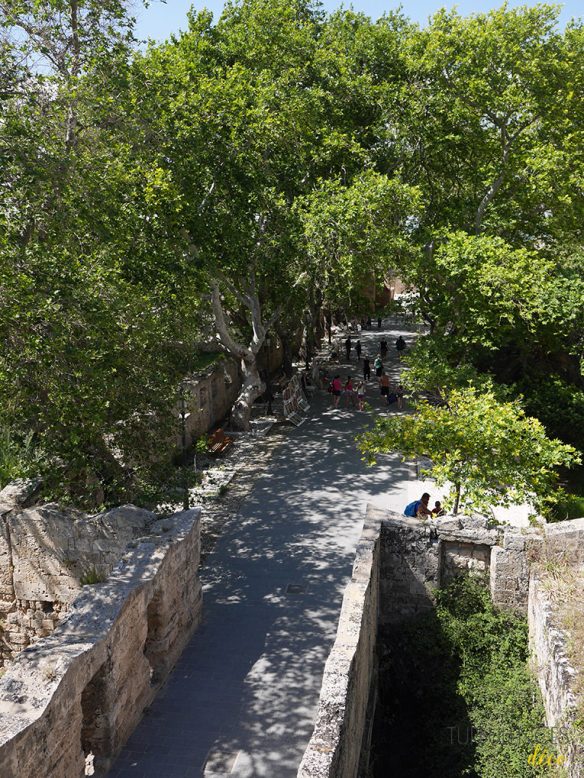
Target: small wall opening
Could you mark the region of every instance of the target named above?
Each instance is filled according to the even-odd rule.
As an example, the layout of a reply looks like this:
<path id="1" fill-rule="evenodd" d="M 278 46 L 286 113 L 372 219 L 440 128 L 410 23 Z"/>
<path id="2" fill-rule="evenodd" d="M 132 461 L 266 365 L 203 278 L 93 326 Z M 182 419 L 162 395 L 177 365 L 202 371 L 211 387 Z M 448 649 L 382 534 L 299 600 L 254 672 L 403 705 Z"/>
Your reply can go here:
<path id="1" fill-rule="evenodd" d="M 105 662 L 92 678 L 83 691 L 81 697 L 82 719 L 81 742 L 82 750 L 86 757 L 92 752 L 94 756 L 93 766 L 97 775 L 104 774 L 109 767 L 112 747 L 112 736 L 109 717 L 108 692 L 107 678 L 111 671 L 111 666 L 109 662 Z"/>
<path id="2" fill-rule="evenodd" d="M 165 653 L 166 645 L 163 641 L 164 634 L 165 622 L 162 617 L 162 611 L 159 593 L 152 598 L 148 605 L 147 610 L 147 634 L 143 650 L 144 654 L 150 665 L 151 671 L 150 684 L 154 685 L 158 684 L 164 674 L 165 666 Z"/>

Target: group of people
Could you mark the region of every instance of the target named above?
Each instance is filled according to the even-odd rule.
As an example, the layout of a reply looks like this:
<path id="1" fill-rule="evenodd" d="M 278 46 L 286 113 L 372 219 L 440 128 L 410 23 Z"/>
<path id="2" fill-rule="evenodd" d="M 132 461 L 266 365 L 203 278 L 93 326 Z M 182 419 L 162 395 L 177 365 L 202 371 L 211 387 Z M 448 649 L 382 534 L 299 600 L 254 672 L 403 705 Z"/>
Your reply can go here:
<path id="1" fill-rule="evenodd" d="M 333 407 L 357 407 L 363 411 L 365 402 L 367 382 L 371 380 L 371 360 L 368 355 L 364 355 L 362 365 L 363 379 L 354 381 L 351 375 L 347 376 L 344 382 L 337 373 L 329 384 L 329 391 L 332 395 Z M 402 410 L 403 406 L 404 389 L 399 382 L 394 385 L 384 370 L 383 358 L 388 352 L 387 340 L 381 339 L 379 352 L 373 361 L 373 366 L 380 390 L 381 396 L 385 398 L 387 406 L 397 402 L 397 408 Z M 358 361 L 361 361 L 362 347 L 360 339 L 353 342 L 349 334 L 344 343 L 348 362 L 351 358 L 351 352 L 354 346 Z M 396 348 L 399 354 L 407 347 L 404 338 L 400 335 L 396 341 Z"/>
<path id="2" fill-rule="evenodd" d="M 360 380 L 354 385 L 351 375 L 347 376 L 346 382 L 343 384 L 339 375 L 335 375 L 331 382 L 330 386 L 333 402 L 333 407 L 338 408 L 342 400 L 345 407 L 358 407 L 359 410 L 364 410 L 364 406 L 366 393 L 366 385 L 364 380 Z"/>
<path id="3" fill-rule="evenodd" d="M 347 361 L 350 361 L 351 357 L 351 353 L 353 346 L 353 342 L 349 334 L 344 343 L 345 347 Z M 405 339 L 400 335 L 397 339 L 395 345 L 399 355 L 406 349 L 407 345 Z M 388 351 L 387 341 L 383 338 L 380 342 L 380 348 L 379 350 L 380 358 L 386 356 Z M 356 339 L 354 346 L 358 361 L 361 361 L 362 347 L 360 339 Z M 363 359 L 368 362 L 368 358 L 366 357 Z"/>
<path id="4" fill-rule="evenodd" d="M 429 507 L 430 493 L 423 493 L 420 499 L 408 504 L 404 510 L 404 515 L 410 517 L 423 518 L 434 518 L 446 515 L 446 513 L 442 506 L 440 501 L 435 501 L 434 508 L 430 509 Z"/>
<path id="5" fill-rule="evenodd" d="M 352 376 L 348 375 L 344 383 L 339 374 L 335 375 L 329 385 L 329 391 L 332 395 L 333 407 L 356 407 L 360 410 L 364 410 L 364 406 L 367 386 L 366 382 L 370 379 L 370 366 L 368 358 L 364 359 L 363 378 L 354 382 Z M 387 405 L 397 403 L 398 410 L 403 408 L 404 389 L 401 383 L 393 384 L 381 365 L 380 370 L 376 369 L 381 396 L 385 398 Z"/>

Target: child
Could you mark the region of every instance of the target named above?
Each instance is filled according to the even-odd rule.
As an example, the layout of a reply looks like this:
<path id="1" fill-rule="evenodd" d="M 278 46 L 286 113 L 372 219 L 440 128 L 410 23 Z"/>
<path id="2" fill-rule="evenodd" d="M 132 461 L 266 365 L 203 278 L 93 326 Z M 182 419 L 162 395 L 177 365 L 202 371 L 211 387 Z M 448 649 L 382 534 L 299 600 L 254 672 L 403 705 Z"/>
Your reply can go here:
<path id="1" fill-rule="evenodd" d="M 365 400 L 366 388 L 365 382 L 361 380 L 357 385 L 357 389 L 358 409 L 362 412 L 364 409 L 364 404 Z"/>
<path id="2" fill-rule="evenodd" d="M 345 399 L 345 407 L 349 407 L 349 403 L 355 406 L 355 394 L 354 390 L 351 376 L 348 376 L 346 383 L 344 387 L 343 395 Z"/>
<path id="3" fill-rule="evenodd" d="M 443 516 L 445 515 L 445 511 L 442 507 L 440 501 L 435 501 L 435 505 L 431 512 L 434 518 L 435 517 Z"/>

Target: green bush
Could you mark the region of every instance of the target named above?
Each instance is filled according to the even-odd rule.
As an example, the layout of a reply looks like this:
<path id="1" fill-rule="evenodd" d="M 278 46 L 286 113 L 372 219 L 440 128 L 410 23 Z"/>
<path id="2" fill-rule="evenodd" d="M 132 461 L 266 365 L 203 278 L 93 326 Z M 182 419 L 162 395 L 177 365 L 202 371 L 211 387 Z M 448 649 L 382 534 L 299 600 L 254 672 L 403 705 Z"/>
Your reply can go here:
<path id="1" fill-rule="evenodd" d="M 381 635 L 379 702 L 375 720 L 372 776 L 379 778 L 398 773 L 403 778 L 455 778 L 466 776 L 481 778 L 529 778 L 546 775 L 558 778 L 562 774 L 557 769 L 530 765 L 527 760 L 537 745 L 557 754 L 559 747 L 553 747 L 551 733 L 544 725 L 544 710 L 537 685 L 528 668 L 528 637 L 526 620 L 493 607 L 486 584 L 479 579 L 462 577 L 436 593 L 436 607 Z"/>
<path id="2" fill-rule="evenodd" d="M 472 578 L 459 578 L 437 595 L 438 620 L 460 662 L 458 690 L 466 702 L 469 717 L 476 733 L 474 763 L 476 774 L 482 778 L 518 777 L 551 774 L 551 767 L 534 767 L 528 764 L 527 758 L 537 744 L 554 752 L 550 731 L 544 725 L 544 711 L 537 686 L 528 667 L 528 637 L 526 619 L 495 609 L 485 584 Z"/>
<path id="3" fill-rule="evenodd" d="M 560 492 L 560 496 L 551 509 L 547 518 L 551 521 L 562 521 L 580 518 L 584 517 L 584 496 L 567 492 Z"/>
<path id="4" fill-rule="evenodd" d="M 34 446 L 32 432 L 19 438 L 9 426 L 0 426 L 0 489 L 14 479 L 38 475 L 39 458 Z"/>

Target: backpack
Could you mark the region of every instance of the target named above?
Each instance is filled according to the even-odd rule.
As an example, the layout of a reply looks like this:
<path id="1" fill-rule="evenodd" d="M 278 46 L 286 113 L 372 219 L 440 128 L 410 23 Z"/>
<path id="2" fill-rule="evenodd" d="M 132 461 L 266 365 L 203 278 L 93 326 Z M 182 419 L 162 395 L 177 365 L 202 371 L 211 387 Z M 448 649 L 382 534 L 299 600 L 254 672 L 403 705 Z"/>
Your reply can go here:
<path id="1" fill-rule="evenodd" d="M 404 515 L 410 517 L 415 517 L 417 512 L 418 507 L 422 501 L 417 500 L 410 503 L 405 507 L 404 511 Z"/>

